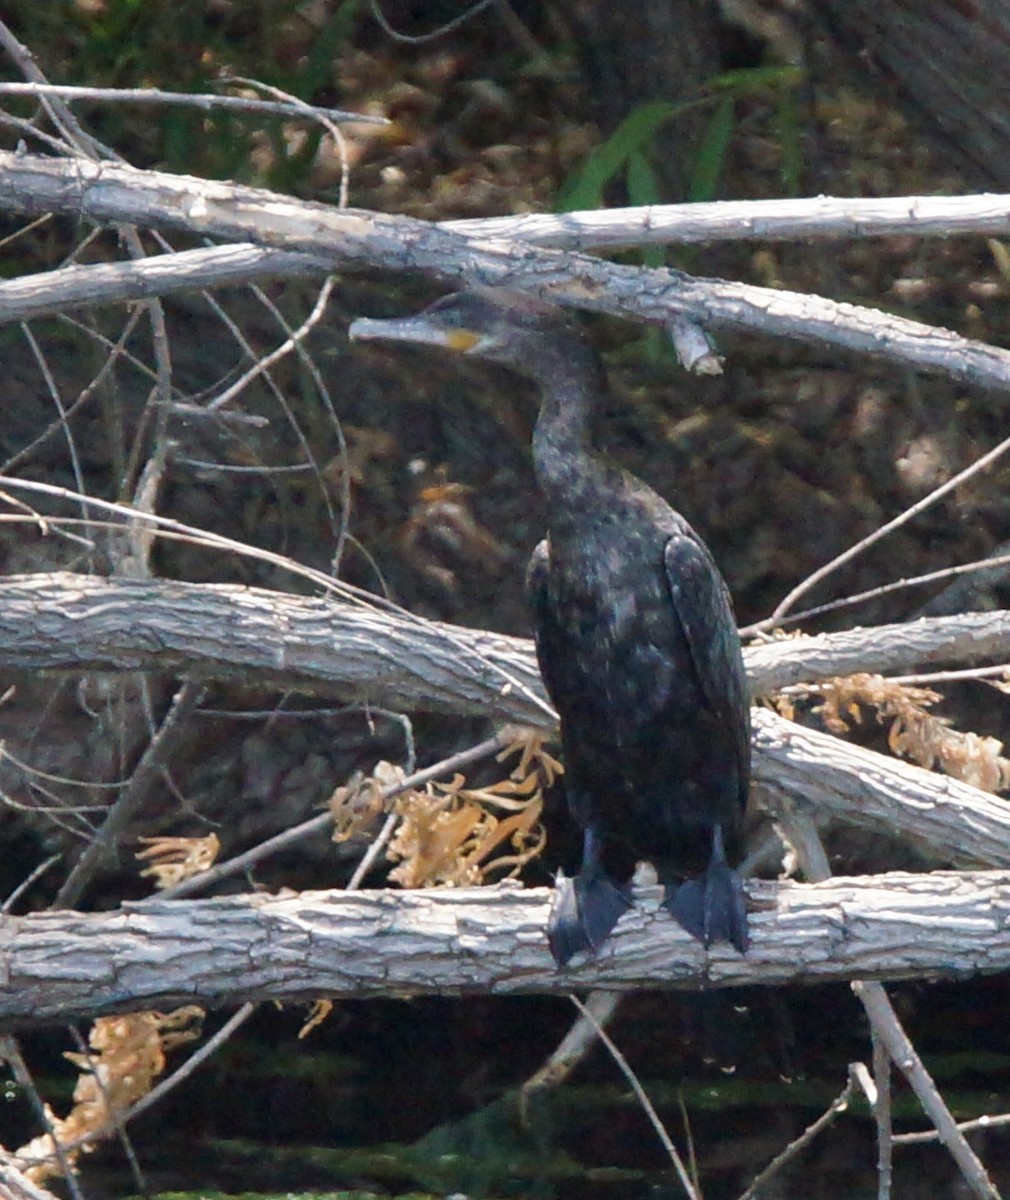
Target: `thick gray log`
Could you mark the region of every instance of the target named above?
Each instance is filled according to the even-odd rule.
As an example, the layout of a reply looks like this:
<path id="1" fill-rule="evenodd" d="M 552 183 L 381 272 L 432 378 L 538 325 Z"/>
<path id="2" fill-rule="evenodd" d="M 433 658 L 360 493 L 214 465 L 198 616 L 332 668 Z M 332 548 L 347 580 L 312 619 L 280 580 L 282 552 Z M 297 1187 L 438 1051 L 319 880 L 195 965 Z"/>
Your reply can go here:
<path id="1" fill-rule="evenodd" d="M 62 573 L 0 577 L 0 664 L 9 669 L 73 671 L 148 671 L 325 693 L 396 708 L 439 710 L 551 726 L 531 641 L 444 624 L 368 606 L 236 586 L 155 580 L 113 579 Z"/>
<path id="2" fill-rule="evenodd" d="M 267 683 L 395 708 L 439 709 L 552 728 L 531 642 L 328 599 L 308 598 L 234 586 L 52 574 L 13 576 L 0 580 L 0 666 L 24 669 L 178 672 L 192 677 Z M 758 708 L 754 714 L 754 767 L 759 801 L 773 813 L 790 804 L 908 840 L 931 862 L 958 866 L 1010 866 L 1010 805 L 975 788 L 789 722 Z M 964 663 L 1003 657 L 1010 653 L 1010 621 L 1004 612 L 939 618 L 815 638 L 794 639 L 747 651 L 748 666 L 756 662 L 761 687 L 868 668 L 875 662 L 901 671 L 941 661 Z"/>
<path id="3" fill-rule="evenodd" d="M 954 667 L 968 667 L 986 663 L 1000 663 L 1010 660 L 1010 613 L 1001 610 L 922 618 L 908 622 L 848 630 L 836 633 L 782 639 L 748 646 L 744 652 L 752 694 L 758 696 L 790 685 L 865 672 L 880 674 L 902 674 Z"/>
<path id="4" fill-rule="evenodd" d="M 27 670 L 180 672 L 198 678 L 267 683 L 304 690 L 327 691 L 394 707 L 448 710 L 550 726 L 542 704 L 545 698 L 531 641 L 442 623 L 366 605 L 228 585 L 94 577 L 65 573 L 0 577 L 0 665 Z M 971 613 L 749 646 L 744 653 L 753 694 L 759 695 L 787 685 L 864 671 L 903 672 L 941 665 L 967 666 L 1010 659 L 1010 613 Z"/>
<path id="5" fill-rule="evenodd" d="M 199 901 L 148 901 L 109 913 L 52 912 L 0 918 L 0 1027 L 14 1029 L 180 1003 L 222 1006 L 253 1000 L 304 1002 L 320 996 L 348 998 L 474 993 L 563 995 L 573 990 L 801 984 L 858 979 L 955 978 L 1010 969 L 1010 872 L 895 874 L 806 885 L 750 883 L 752 946 L 746 958 L 723 945 L 706 952 L 659 908 L 659 888 L 644 889 L 600 957 L 559 973 L 553 968 L 544 934 L 550 891 L 517 887 L 358 892 L 332 891 L 271 896 L 254 894 Z"/>
<path id="6" fill-rule="evenodd" d="M 886 837 L 898 838 L 918 851 L 927 862 L 950 866 L 1010 866 L 1010 807 L 1004 799 L 952 779 L 790 722 L 765 709 L 754 709 L 754 782 L 759 805 L 773 816 L 794 807 L 816 820 L 834 819 Z"/>

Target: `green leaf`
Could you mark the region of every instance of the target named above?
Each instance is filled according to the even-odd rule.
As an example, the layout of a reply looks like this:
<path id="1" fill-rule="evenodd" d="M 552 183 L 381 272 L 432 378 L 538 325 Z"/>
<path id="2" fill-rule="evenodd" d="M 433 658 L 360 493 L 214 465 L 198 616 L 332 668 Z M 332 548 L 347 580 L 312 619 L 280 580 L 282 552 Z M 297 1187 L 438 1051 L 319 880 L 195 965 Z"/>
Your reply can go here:
<path id="1" fill-rule="evenodd" d="M 643 149 L 652 139 L 661 126 L 678 111 L 679 107 L 666 102 L 658 101 L 638 106 L 599 147 L 593 150 L 579 170 L 567 180 L 560 190 L 556 206 L 557 211 L 574 211 L 602 207 L 604 189 L 625 167 L 632 154 Z"/>
<path id="2" fill-rule="evenodd" d="M 730 91 L 740 95 L 752 94 L 768 88 L 789 89 L 799 84 L 807 76 L 804 68 L 793 65 L 777 64 L 728 71 L 706 81 L 705 88 L 715 91 Z"/>
<path id="3" fill-rule="evenodd" d="M 634 206 L 657 204 L 661 202 L 661 193 L 657 176 L 652 163 L 645 151 L 637 150 L 629 155 L 627 166 L 627 187 L 629 203 Z M 660 267 L 665 265 L 665 247 L 656 245 L 641 248 L 641 262 L 648 267 Z"/>
<path id="4" fill-rule="evenodd" d="M 692 202 L 704 202 L 714 198 L 726 157 L 729 140 L 735 125 L 735 98 L 732 94 L 722 97 L 710 118 L 700 141 L 692 168 L 688 191 L 688 200 Z"/>
<path id="5" fill-rule="evenodd" d="M 775 116 L 775 122 L 782 153 L 780 172 L 784 194 L 792 196 L 800 196 L 804 162 L 801 143 L 800 121 L 796 93 L 791 87 L 780 91 Z"/>

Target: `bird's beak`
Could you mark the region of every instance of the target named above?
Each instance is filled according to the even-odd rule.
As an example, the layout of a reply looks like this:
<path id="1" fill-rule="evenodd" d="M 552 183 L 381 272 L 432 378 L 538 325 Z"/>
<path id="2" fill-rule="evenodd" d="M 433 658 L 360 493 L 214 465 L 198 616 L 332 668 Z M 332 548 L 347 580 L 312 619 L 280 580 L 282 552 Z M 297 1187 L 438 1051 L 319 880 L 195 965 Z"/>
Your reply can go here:
<path id="1" fill-rule="evenodd" d="M 392 341 L 435 346 L 465 354 L 478 346 L 482 339 L 480 334 L 464 329 L 442 329 L 430 323 L 421 315 L 392 319 L 358 318 L 351 323 L 348 334 L 351 341 L 367 340 Z"/>

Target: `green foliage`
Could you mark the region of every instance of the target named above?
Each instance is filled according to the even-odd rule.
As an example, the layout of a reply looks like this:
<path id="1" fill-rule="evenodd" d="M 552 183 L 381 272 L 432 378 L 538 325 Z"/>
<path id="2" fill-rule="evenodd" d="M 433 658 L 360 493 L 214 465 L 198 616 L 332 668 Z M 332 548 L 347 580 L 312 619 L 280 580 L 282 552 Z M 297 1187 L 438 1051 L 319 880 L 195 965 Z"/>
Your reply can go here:
<path id="1" fill-rule="evenodd" d="M 738 125 L 740 104 L 758 97 L 772 97 L 774 127 L 782 152 L 781 176 L 784 194 L 797 195 L 801 182 L 802 160 L 796 91 L 805 78 L 802 69 L 790 66 L 769 66 L 728 72 L 709 80 L 699 98 L 679 104 L 657 101 L 638 106 L 567 181 L 557 197 L 558 212 L 603 207 L 606 186 L 622 179 L 630 205 L 657 203 L 660 191 L 651 156 L 654 140 L 664 124 L 700 106 L 713 109 L 691 159 L 687 199 L 696 202 L 714 199 L 718 194 L 719 183 L 727 163 L 733 134 Z"/>
<path id="2" fill-rule="evenodd" d="M 715 199 L 718 193 L 718 184 L 723 171 L 733 130 L 736 122 L 735 97 L 731 94 L 725 94 L 718 101 L 709 119 L 691 165 L 687 199 L 692 202 L 701 202 Z"/>
<path id="3" fill-rule="evenodd" d="M 688 199 L 697 202 L 716 199 L 719 178 L 726 163 L 731 136 L 736 124 L 737 107 L 740 102 L 762 97 L 770 98 L 774 107 L 772 120 L 782 154 L 780 177 L 784 195 L 798 195 L 801 186 L 802 164 L 799 116 L 796 93 L 805 80 L 805 72 L 800 67 L 776 65 L 727 72 L 709 81 L 705 88 L 715 99 L 715 109 L 702 136 L 695 156 Z"/>
<path id="4" fill-rule="evenodd" d="M 659 101 L 640 105 L 623 121 L 608 139 L 592 151 L 583 165 L 561 188 L 556 206 L 558 211 L 573 211 L 603 207 L 605 186 L 623 174 L 630 175 L 629 162 L 635 156 L 642 157 L 660 128 L 669 120 L 682 111 L 685 107 Z M 650 202 L 632 198 L 629 179 L 629 201 L 633 204 Z"/>
<path id="5" fill-rule="evenodd" d="M 134 88 L 151 87 L 182 92 L 216 92 L 222 79 L 233 75 L 254 79 L 309 102 L 333 86 L 333 62 L 364 9 L 363 0 L 335 2 L 320 27 L 309 26 L 301 14 L 303 0 L 255 0 L 226 7 L 207 5 L 204 0 L 176 0 L 168 5 L 144 0 L 106 0 L 102 5 L 86 6 L 63 0 L 48 4 L 11 0 L 4 15 L 22 41 L 32 48 L 49 80 L 87 86 Z M 288 139 L 283 122 L 262 117 L 145 106 L 76 103 L 75 107 L 91 132 L 139 167 L 158 166 L 176 172 L 256 182 L 291 190 L 305 179 L 322 132 L 310 126 L 306 138 Z M 255 177 L 252 153 L 258 135 L 267 137 L 272 152 L 266 177 Z"/>

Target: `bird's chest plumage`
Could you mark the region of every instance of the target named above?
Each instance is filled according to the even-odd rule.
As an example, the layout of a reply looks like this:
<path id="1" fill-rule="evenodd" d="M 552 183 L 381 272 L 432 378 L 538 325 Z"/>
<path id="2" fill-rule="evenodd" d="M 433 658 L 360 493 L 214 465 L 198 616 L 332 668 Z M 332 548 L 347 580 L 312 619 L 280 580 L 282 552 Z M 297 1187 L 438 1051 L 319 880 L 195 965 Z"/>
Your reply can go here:
<path id="1" fill-rule="evenodd" d="M 675 709 L 695 707 L 699 699 L 689 649 L 674 608 L 663 568 L 663 541 L 656 536 L 648 541 L 632 538 L 587 538 L 583 543 L 552 540 L 546 582 L 546 600 L 540 615 L 538 637 L 545 677 L 564 722 L 594 722 L 596 733 L 617 744 L 631 743 L 663 714 L 667 720 L 678 718 Z"/>

